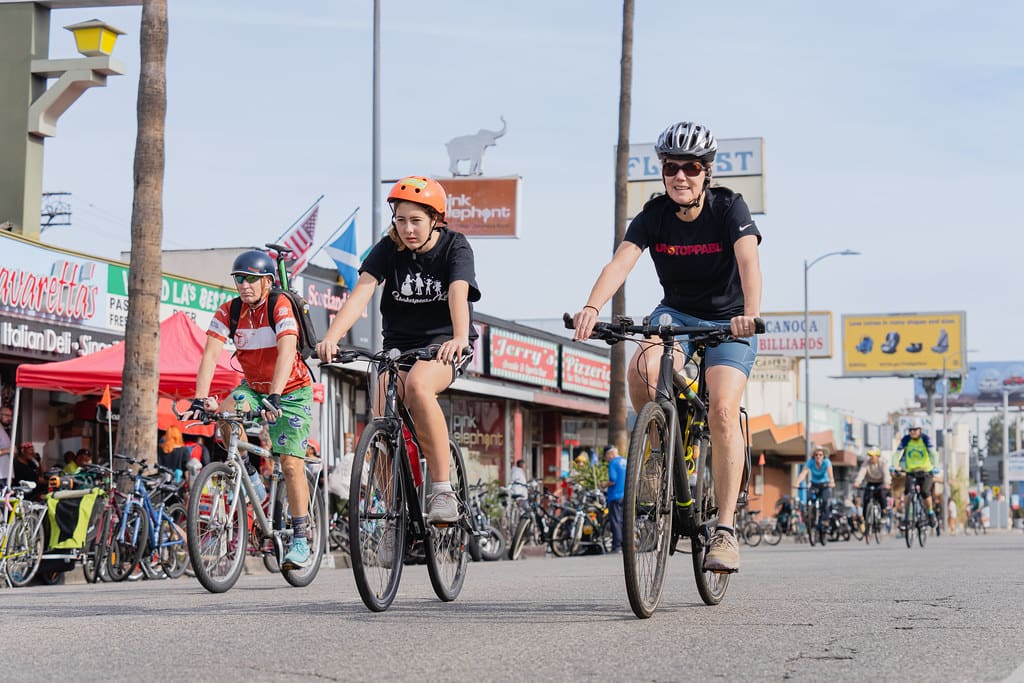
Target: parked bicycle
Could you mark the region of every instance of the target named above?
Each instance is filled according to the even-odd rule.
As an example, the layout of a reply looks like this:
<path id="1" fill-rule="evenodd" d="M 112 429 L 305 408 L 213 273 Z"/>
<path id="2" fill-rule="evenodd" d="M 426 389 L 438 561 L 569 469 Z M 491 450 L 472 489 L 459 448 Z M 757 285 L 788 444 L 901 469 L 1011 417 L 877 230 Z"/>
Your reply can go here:
<path id="1" fill-rule="evenodd" d="M 42 525 L 44 516 L 45 506 L 25 499 L 25 495 L 37 488 L 35 482 L 20 481 L 4 488 L 0 497 L 2 505 L 3 515 L 0 519 L 0 573 L 6 585 L 13 587 L 25 586 L 33 579 L 39 567 L 44 547 L 44 539 Z"/>
<path id="2" fill-rule="evenodd" d="M 350 488 L 349 511 L 349 533 L 353 573 L 362 602 L 372 611 L 385 611 L 392 603 L 398 590 L 405 558 L 414 543 L 421 541 L 432 587 L 442 601 L 453 601 L 460 592 L 467 572 L 468 556 L 466 552 L 470 536 L 477 533 L 470 518 L 468 503 L 469 493 L 464 460 L 460 449 L 453 441 L 449 441 L 451 486 L 458 499 L 459 521 L 449 524 L 426 524 L 425 508 L 429 479 L 423 475 L 423 464 L 418 456 L 411 457 L 407 441 L 415 446 L 415 453 L 421 453 L 414 423 L 398 395 L 400 365 L 403 361 L 432 360 L 440 346 L 434 345 L 402 352 L 387 350 L 374 354 L 356 350 L 338 351 L 334 362 L 349 363 L 361 358 L 369 361 L 369 380 L 376 385 L 378 375 L 382 373 L 385 384 L 383 416 L 375 417 L 364 429 L 356 448 Z"/>
<path id="3" fill-rule="evenodd" d="M 184 507 L 176 501 L 181 482 L 174 483 L 174 470 L 121 454 L 115 454 L 114 457 L 138 468 L 133 476 L 133 489 L 124 503 L 121 523 L 116 540 L 121 547 L 141 548 L 138 559 L 147 578 L 177 578 L 184 573 L 188 560 L 184 527 L 187 522 Z M 154 467 L 154 472 L 145 472 L 146 467 Z M 122 563 L 120 569 L 131 570 Z M 136 509 L 142 513 L 135 516 Z"/>
<path id="4" fill-rule="evenodd" d="M 506 544 L 504 536 L 497 527 L 493 525 L 484 507 L 483 501 L 489 489 L 479 480 L 476 485 L 470 487 L 469 512 L 475 533 L 470 536 L 468 549 L 471 557 L 474 561 L 492 561 L 500 559 L 505 552 Z"/>
<path id="5" fill-rule="evenodd" d="M 322 477 L 307 473 L 310 501 L 308 511 L 307 536 L 311 552 L 311 563 L 305 568 L 286 568 L 280 566 L 293 536 L 286 489 L 279 456 L 241 438 L 245 428 L 259 428 L 259 411 L 225 411 L 205 415 L 202 424 L 215 423 L 229 434 L 226 461 L 212 462 L 202 469 L 191 484 L 188 498 L 186 535 L 190 560 L 197 579 L 209 592 L 220 593 L 229 590 L 239 579 L 247 555 L 262 556 L 269 569 L 278 569 L 289 584 L 296 587 L 308 586 L 318 573 L 327 542 L 327 520 L 323 511 Z M 273 470 L 267 495 L 261 502 L 246 469 L 246 453 L 273 461 Z"/>
<path id="6" fill-rule="evenodd" d="M 691 560 L 698 591 L 706 604 L 717 604 L 725 597 L 730 575 L 704 571 L 704 557 L 717 522 L 719 505 L 715 493 L 712 462 L 714 456 L 708 424 L 708 403 L 704 349 L 734 339 L 728 325 L 691 327 L 672 325 L 668 314 L 655 323 L 646 319 L 638 326 L 628 317 L 618 317 L 612 324 L 597 323 L 591 336 L 613 344 L 628 340 L 640 343 L 657 337 L 662 350 L 655 400 L 641 407 L 631 434 L 625 486 L 623 530 L 623 556 L 627 594 L 634 613 L 642 619 L 652 616 L 661 598 L 668 555 L 676 553 L 678 540 L 690 540 Z M 694 359 L 697 365 L 696 392 L 689 381 L 674 371 L 675 338 L 684 336 L 695 350 Z M 741 412 L 741 427 L 745 436 L 745 471 L 749 475 L 750 449 L 745 410 Z M 572 329 L 572 317 L 564 314 L 565 327 Z M 757 320 L 758 331 L 764 330 L 764 322 Z M 745 482 L 741 482 L 740 492 L 746 492 Z"/>
<path id="7" fill-rule="evenodd" d="M 510 560 L 518 560 L 523 549 L 526 545 L 546 546 L 555 556 L 564 556 L 570 553 L 568 537 L 556 548 L 554 542 L 554 533 L 564 509 L 554 496 L 545 490 L 539 481 L 535 480 L 529 482 L 529 492 L 526 499 L 525 510 L 521 515 L 508 547 L 507 555 Z"/>
<path id="8" fill-rule="evenodd" d="M 599 491 L 581 489 L 581 493 L 574 504 L 555 504 L 555 509 L 561 512 L 552 534 L 551 552 L 558 557 L 585 553 L 594 550 L 601 553 L 610 552 L 612 547 L 612 539 L 605 496 Z"/>

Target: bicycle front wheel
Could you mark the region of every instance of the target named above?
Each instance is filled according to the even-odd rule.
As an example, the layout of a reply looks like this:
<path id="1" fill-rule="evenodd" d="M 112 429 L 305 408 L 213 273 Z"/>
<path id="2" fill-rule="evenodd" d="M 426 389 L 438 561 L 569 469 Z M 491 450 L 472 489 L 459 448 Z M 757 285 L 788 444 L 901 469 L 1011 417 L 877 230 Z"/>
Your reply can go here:
<path id="1" fill-rule="evenodd" d="M 754 520 L 750 520 L 744 524 L 742 533 L 747 545 L 751 547 L 755 547 L 760 544 L 763 538 L 763 531 L 758 523 Z"/>
<path id="2" fill-rule="evenodd" d="M 669 435 L 665 413 L 657 403 L 649 402 L 641 409 L 631 434 L 624 491 L 622 549 L 627 594 L 631 608 L 638 618 L 650 618 L 659 604 L 663 589 L 667 560 L 671 542 L 673 491 L 668 457 Z"/>
<path id="3" fill-rule="evenodd" d="M 404 488 L 398 474 L 399 460 L 404 454 L 393 442 L 385 428 L 378 423 L 372 423 L 365 428 L 357 447 L 350 483 L 349 514 L 349 534 L 353 574 L 360 596 L 367 608 L 376 612 L 384 611 L 390 606 L 396 596 L 401 576 L 405 552 L 407 517 Z"/>
<path id="4" fill-rule="evenodd" d="M 242 571 L 247 551 L 248 529 L 244 489 L 239 488 L 240 500 L 232 500 L 240 472 L 238 464 L 232 463 L 211 463 L 202 469 L 192 485 L 187 508 L 186 533 L 189 558 L 196 577 L 204 588 L 213 593 L 221 593 L 230 589 L 237 581 Z M 230 514 L 233 501 L 234 513 Z"/>
<path id="5" fill-rule="evenodd" d="M 188 559 L 184 527 L 182 524 L 187 516 L 181 505 L 175 504 L 165 508 L 161 517 L 160 528 L 158 536 L 158 558 L 165 575 L 169 578 L 174 579 L 180 577 L 184 572 Z"/>
<path id="6" fill-rule="evenodd" d="M 31 518 L 16 520 L 9 530 L 5 554 L 7 558 L 6 565 L 7 578 L 14 587 L 21 587 L 27 585 L 35 575 L 39 567 L 43 550 L 43 535 L 34 529 Z"/>
<path id="7" fill-rule="evenodd" d="M 694 494 L 696 507 L 697 527 L 700 531 L 692 540 L 692 561 L 698 592 L 706 605 L 716 605 L 723 599 L 729 584 L 730 574 L 705 571 L 703 567 L 707 544 L 710 539 L 704 535 L 717 527 L 719 505 L 715 492 L 712 462 L 712 449 L 709 441 L 704 441 L 698 458 L 696 490 Z"/>
<path id="8" fill-rule="evenodd" d="M 427 525 L 428 541 L 426 545 L 426 555 L 428 572 L 435 594 L 443 601 L 453 601 L 459 594 L 464 582 L 468 566 L 468 558 L 466 550 L 469 539 L 470 526 L 467 503 L 469 494 L 464 461 L 460 450 L 454 442 L 450 442 L 449 477 L 452 488 L 459 500 L 459 522 L 445 526 L 439 525 Z"/>
<path id="9" fill-rule="evenodd" d="M 575 515 L 563 515 L 556 524 L 552 532 L 552 537 L 551 546 L 552 552 L 555 557 L 565 557 L 573 554 L 573 532 Z"/>
<path id="10" fill-rule="evenodd" d="M 122 581 L 126 579 L 140 562 L 149 542 L 149 518 L 140 504 L 131 504 L 119 529 L 115 530 L 115 537 L 108 551 L 107 571 L 113 581 Z"/>

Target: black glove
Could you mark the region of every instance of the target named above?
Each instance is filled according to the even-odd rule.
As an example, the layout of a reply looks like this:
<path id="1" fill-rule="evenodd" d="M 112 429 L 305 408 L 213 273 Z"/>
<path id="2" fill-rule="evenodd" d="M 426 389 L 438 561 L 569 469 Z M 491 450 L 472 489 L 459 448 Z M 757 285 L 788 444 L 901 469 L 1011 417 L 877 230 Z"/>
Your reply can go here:
<path id="1" fill-rule="evenodd" d="M 281 406 L 281 394 L 271 394 L 262 400 L 262 408 L 269 422 L 276 422 L 276 419 L 282 415 L 283 413 Z"/>
<path id="2" fill-rule="evenodd" d="M 206 398 L 194 398 L 187 412 L 192 419 L 203 420 L 206 416 Z"/>

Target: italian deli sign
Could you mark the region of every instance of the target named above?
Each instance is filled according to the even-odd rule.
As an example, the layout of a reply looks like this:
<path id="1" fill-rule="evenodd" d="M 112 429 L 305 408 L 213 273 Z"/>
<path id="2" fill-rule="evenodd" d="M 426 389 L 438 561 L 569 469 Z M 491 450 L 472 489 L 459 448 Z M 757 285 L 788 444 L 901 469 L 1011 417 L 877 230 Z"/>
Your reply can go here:
<path id="1" fill-rule="evenodd" d="M 562 346 L 562 390 L 604 398 L 608 397 L 610 389 L 610 377 L 611 373 L 610 360 L 599 355 L 587 353 L 567 346 Z"/>
<path id="2" fill-rule="evenodd" d="M 520 382 L 555 388 L 558 386 L 558 370 L 559 348 L 558 344 L 491 326 L 490 333 L 490 375 Z"/>

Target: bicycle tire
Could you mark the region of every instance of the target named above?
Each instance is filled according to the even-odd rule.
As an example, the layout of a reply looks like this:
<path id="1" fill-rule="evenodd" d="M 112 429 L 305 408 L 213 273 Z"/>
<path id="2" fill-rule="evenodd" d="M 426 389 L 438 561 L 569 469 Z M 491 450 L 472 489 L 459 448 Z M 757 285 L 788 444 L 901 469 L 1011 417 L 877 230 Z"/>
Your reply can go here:
<path id="1" fill-rule="evenodd" d="M 648 402 L 640 411 L 630 436 L 623 501 L 623 522 L 622 545 L 624 572 L 627 595 L 631 609 L 638 618 L 646 619 L 653 615 L 661 599 L 672 534 L 672 517 L 673 485 L 668 451 L 669 431 L 664 410 L 656 402 Z"/>
<path id="2" fill-rule="evenodd" d="M 778 526 L 779 525 L 773 523 L 769 525 L 767 523 L 762 529 L 762 536 L 765 543 L 771 546 L 777 545 L 781 542 L 783 535 Z"/>
<path id="3" fill-rule="evenodd" d="M 704 536 L 704 531 L 710 531 L 717 525 L 718 515 L 718 504 L 715 493 L 712 460 L 712 449 L 710 441 L 703 440 L 698 458 L 696 490 L 694 494 L 695 502 L 696 525 L 698 530 L 703 530 L 691 539 L 693 568 L 699 594 L 706 605 L 718 605 L 724 597 L 729 584 L 731 574 L 720 574 L 704 570 L 703 566 L 706 548 L 710 538 Z"/>
<path id="4" fill-rule="evenodd" d="M 468 570 L 468 557 L 466 553 L 466 547 L 470 534 L 469 510 L 468 506 L 469 492 L 464 459 L 458 445 L 449 441 L 449 477 L 452 488 L 459 500 L 460 520 L 447 526 L 427 524 L 428 541 L 425 546 L 428 574 L 435 593 L 440 600 L 447 602 L 455 600 L 461 591 Z"/>
<path id="5" fill-rule="evenodd" d="M 913 497 L 908 497 L 905 507 L 904 522 L 904 528 L 903 532 L 906 545 L 908 549 L 912 548 L 915 533 L 914 526 L 916 522 L 916 509 Z"/>
<path id="6" fill-rule="evenodd" d="M 109 511 L 96 506 L 94 514 L 98 511 L 99 519 L 87 532 L 86 543 L 83 548 L 82 569 L 86 583 L 96 583 L 100 577 L 98 570 L 100 564 L 98 560 L 101 548 L 104 526 L 109 515 Z"/>
<path id="7" fill-rule="evenodd" d="M 385 611 L 392 603 L 397 593 L 403 567 L 406 546 L 407 515 L 404 486 L 399 471 L 400 463 L 398 458 L 404 456 L 404 451 L 396 446 L 382 424 L 375 422 L 365 428 L 356 449 L 350 484 L 349 513 L 350 555 L 354 578 L 361 598 L 368 609 L 377 612 Z"/>
<path id="8" fill-rule="evenodd" d="M 323 508 L 323 490 L 317 486 L 317 479 L 311 474 L 307 473 L 307 487 L 310 492 L 309 508 L 307 512 L 307 540 L 310 546 L 311 560 L 309 566 L 303 568 L 280 566 L 280 571 L 284 579 L 293 587 L 306 587 L 317 577 L 325 550 L 325 542 L 327 534 L 327 522 Z M 288 508 L 286 485 L 278 487 L 278 498 L 274 513 L 275 521 L 274 528 L 288 528 L 291 524 L 291 516 L 285 512 Z"/>
<path id="9" fill-rule="evenodd" d="M 43 535 L 35 532 L 29 520 L 17 518 L 8 531 L 5 553 L 6 558 L 5 567 L 7 579 L 15 587 L 21 587 L 27 585 L 34 577 L 40 565 L 43 548 Z"/>
<path id="10" fill-rule="evenodd" d="M 813 547 L 816 543 L 817 516 L 813 504 L 808 509 L 806 517 L 807 538 L 810 546 Z"/>
<path id="11" fill-rule="evenodd" d="M 133 503 L 127 511 L 123 513 L 122 522 L 116 532 L 108 552 L 107 570 L 112 580 L 118 582 L 126 580 L 140 562 L 148 545 L 149 523 L 148 516 L 139 504 Z"/>
<path id="12" fill-rule="evenodd" d="M 511 560 L 517 560 L 520 556 L 533 523 L 532 515 L 526 515 L 521 517 L 513 533 L 508 552 L 508 558 Z"/>
<path id="13" fill-rule="evenodd" d="M 573 554 L 573 539 L 572 537 L 575 515 L 563 515 L 556 524 L 552 532 L 552 539 L 551 544 L 552 552 L 555 557 L 565 557 Z"/>
<path id="14" fill-rule="evenodd" d="M 119 522 L 121 512 L 116 506 L 112 506 L 104 512 L 101 521 L 102 526 L 98 536 L 94 558 L 96 569 L 95 577 L 92 581 L 112 582 L 109 572 L 109 553 Z"/>
<path id="15" fill-rule="evenodd" d="M 759 545 L 763 539 L 763 531 L 759 524 L 754 520 L 750 520 L 744 524 L 742 533 L 747 545 L 751 547 L 755 547 Z"/>
<path id="16" fill-rule="evenodd" d="M 244 486 L 239 489 L 241 500 L 235 501 L 234 516 L 229 517 L 232 496 L 240 475 L 239 466 L 230 461 L 210 463 L 200 471 L 191 487 L 186 516 L 186 536 L 190 562 L 197 579 L 206 590 L 213 593 L 224 593 L 236 583 L 243 569 L 248 543 L 248 524 Z"/>
<path id="17" fill-rule="evenodd" d="M 158 557 L 165 576 L 171 579 L 179 578 L 183 574 L 188 561 L 187 544 L 184 534 L 184 528 L 179 522 L 185 520 L 186 514 L 184 508 L 179 503 L 165 507 L 161 519 L 161 526 L 158 535 Z"/>
<path id="18" fill-rule="evenodd" d="M 480 539 L 475 533 L 470 536 L 468 541 L 467 548 L 470 558 L 474 562 L 480 562 L 483 560 Z"/>
<path id="19" fill-rule="evenodd" d="M 923 509 L 923 503 L 919 503 L 919 517 L 917 527 L 917 539 L 921 548 L 924 548 L 926 544 L 929 527 L 930 525 L 928 516 Z"/>
<path id="20" fill-rule="evenodd" d="M 485 561 L 495 561 L 500 559 L 504 555 L 506 543 L 503 535 L 495 526 L 488 526 L 486 535 L 480 538 L 480 546 L 482 559 Z"/>

